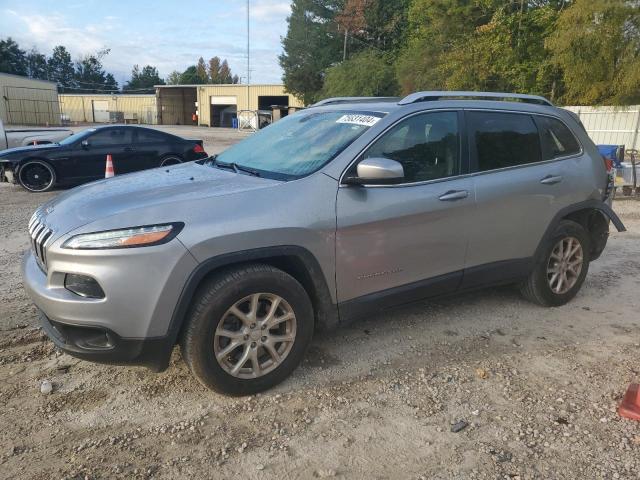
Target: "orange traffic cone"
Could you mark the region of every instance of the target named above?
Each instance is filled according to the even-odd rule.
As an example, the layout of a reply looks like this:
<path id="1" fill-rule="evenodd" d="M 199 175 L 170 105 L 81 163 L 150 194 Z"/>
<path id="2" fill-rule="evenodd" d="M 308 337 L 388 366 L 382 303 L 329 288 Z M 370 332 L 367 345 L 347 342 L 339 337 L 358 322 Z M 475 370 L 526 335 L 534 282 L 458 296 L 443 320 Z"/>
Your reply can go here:
<path id="1" fill-rule="evenodd" d="M 108 154 L 106 158 L 105 178 L 110 178 L 114 176 L 115 175 L 112 158 L 111 154 Z"/>
<path id="2" fill-rule="evenodd" d="M 618 410 L 619 415 L 622 417 L 634 420 L 640 420 L 640 384 L 631 384 L 628 389 Z"/>

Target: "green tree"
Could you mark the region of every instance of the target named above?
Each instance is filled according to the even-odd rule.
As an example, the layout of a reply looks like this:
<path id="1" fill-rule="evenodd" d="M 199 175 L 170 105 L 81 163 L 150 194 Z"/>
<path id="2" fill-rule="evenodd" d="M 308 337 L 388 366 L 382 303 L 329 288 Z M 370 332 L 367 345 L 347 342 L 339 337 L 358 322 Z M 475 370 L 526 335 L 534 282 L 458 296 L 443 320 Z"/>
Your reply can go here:
<path id="1" fill-rule="evenodd" d="M 131 91 L 137 93 L 151 93 L 155 92 L 154 85 L 164 85 L 165 82 L 159 76 L 157 68 L 149 65 L 144 66 L 141 70 L 137 64 L 133 67 L 131 74 L 131 79 L 123 87 L 123 92 Z"/>
<path id="2" fill-rule="evenodd" d="M 5 40 L 0 40 L 0 72 L 18 75 L 27 75 L 27 62 L 25 50 L 20 49 L 18 44 L 10 37 Z"/>
<path id="3" fill-rule="evenodd" d="M 78 86 L 77 91 L 83 93 L 116 93 L 118 89 L 117 83 L 112 75 L 105 72 L 101 60 L 109 53 L 110 49 L 106 49 L 93 54 L 87 55 L 79 59 L 76 63 L 74 82 Z"/>
<path id="4" fill-rule="evenodd" d="M 27 74 L 30 78 L 48 80 L 48 70 L 47 59 L 45 55 L 40 53 L 34 48 L 28 52 L 26 56 Z"/>
<path id="5" fill-rule="evenodd" d="M 180 76 L 179 84 L 188 85 L 201 84 L 200 78 L 198 74 L 196 65 L 192 65 L 185 70 Z"/>
<path id="6" fill-rule="evenodd" d="M 611 104 L 615 105 L 640 103 L 640 9 L 637 1 L 615 0 L 576 0 L 561 14 L 554 32 L 548 40 L 548 46 L 552 52 L 555 63 L 562 71 L 566 91 L 562 99 L 565 104 L 591 105 L 596 104 Z"/>
<path id="7" fill-rule="evenodd" d="M 287 18 L 288 26 L 287 34 L 282 40 L 283 52 L 278 58 L 283 71 L 283 79 L 286 90 L 302 98 L 305 103 L 312 103 L 320 94 L 323 86 L 324 70 L 342 58 L 342 36 L 336 27 L 334 19 L 344 4 L 341 0 L 293 0 L 291 7 L 291 15 Z"/>
<path id="8" fill-rule="evenodd" d="M 324 97 L 349 96 L 393 96 L 398 94 L 399 87 L 396 81 L 394 67 L 386 60 L 384 55 L 372 50 L 368 50 L 357 54 L 348 60 L 330 68 L 327 71 L 322 93 Z"/>
<path id="9" fill-rule="evenodd" d="M 54 47 L 52 55 L 47 61 L 47 67 L 50 80 L 54 81 L 58 84 L 58 88 L 60 92 L 70 91 L 74 86 L 74 77 L 75 75 L 74 66 L 69 53 L 64 46 L 59 45 L 59 46 Z"/>
<path id="10" fill-rule="evenodd" d="M 179 85 L 181 81 L 181 73 L 178 71 L 173 70 L 167 77 L 166 82 L 169 85 Z"/>

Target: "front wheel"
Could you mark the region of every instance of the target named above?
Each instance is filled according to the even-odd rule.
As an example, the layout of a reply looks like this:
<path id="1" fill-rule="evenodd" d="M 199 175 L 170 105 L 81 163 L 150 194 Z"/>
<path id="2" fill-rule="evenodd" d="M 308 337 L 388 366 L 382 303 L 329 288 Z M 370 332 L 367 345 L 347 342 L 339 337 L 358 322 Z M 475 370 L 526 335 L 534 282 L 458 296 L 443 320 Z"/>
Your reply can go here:
<path id="1" fill-rule="evenodd" d="M 563 220 L 559 224 L 551 238 L 546 243 L 542 258 L 538 259 L 537 263 L 527 279 L 521 286 L 521 291 L 524 297 L 533 302 L 545 306 L 560 306 L 570 301 L 580 289 L 587 274 L 589 266 L 590 238 L 586 230 L 578 223 L 568 220 Z"/>
<path id="2" fill-rule="evenodd" d="M 20 167 L 18 174 L 18 178 L 20 185 L 27 190 L 33 192 L 45 192 L 51 190 L 55 184 L 56 176 L 52 167 L 46 162 L 38 160 L 31 160 Z"/>
<path id="3" fill-rule="evenodd" d="M 181 341 L 181 349 L 185 360 L 190 369 L 203 385 L 221 393 L 233 395 L 243 395 L 252 394 L 270 388 L 285 379 L 299 364 L 312 338 L 314 319 L 312 306 L 306 291 L 295 279 L 283 271 L 267 265 L 253 265 L 227 271 L 216 276 L 201 287 L 196 294 Z"/>

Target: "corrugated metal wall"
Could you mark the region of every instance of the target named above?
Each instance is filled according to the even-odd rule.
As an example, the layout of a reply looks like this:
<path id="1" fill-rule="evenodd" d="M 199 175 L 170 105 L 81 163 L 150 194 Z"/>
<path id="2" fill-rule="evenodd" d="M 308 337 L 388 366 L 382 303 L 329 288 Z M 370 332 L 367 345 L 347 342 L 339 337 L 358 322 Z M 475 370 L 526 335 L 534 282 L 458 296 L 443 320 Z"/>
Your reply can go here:
<path id="1" fill-rule="evenodd" d="M 125 119 L 131 120 L 135 119 L 138 123 L 145 124 L 156 124 L 158 120 L 156 96 L 154 94 L 142 95 L 79 94 L 60 94 L 58 97 L 62 116 L 65 121 L 85 123 L 93 123 L 97 121 L 94 112 L 94 102 L 107 102 L 109 112 L 121 112 Z"/>
<path id="2" fill-rule="evenodd" d="M 247 85 L 206 85 L 202 86 L 198 86 L 198 95 L 199 125 L 209 125 L 211 117 L 211 96 L 236 97 L 237 111 L 250 110 L 254 111 L 258 109 L 258 100 L 260 96 L 287 96 L 289 100 L 289 106 L 294 107 L 303 107 L 304 105 L 301 100 L 293 95 L 286 93 L 283 85 L 249 85 L 249 95 L 247 96 Z"/>
<path id="3" fill-rule="evenodd" d="M 640 137 L 639 133 L 640 125 L 640 106 L 611 107 L 569 106 L 564 108 L 570 110 L 578 114 L 581 120 L 594 143 L 599 144 L 606 144 L 625 145 L 626 149 L 640 149 Z"/>
<path id="4" fill-rule="evenodd" d="M 8 74 L 0 73 L 0 118 L 5 124 L 20 125 L 57 125 L 61 122 L 57 95 L 57 85 L 52 82 L 31 79 L 24 77 Z"/>

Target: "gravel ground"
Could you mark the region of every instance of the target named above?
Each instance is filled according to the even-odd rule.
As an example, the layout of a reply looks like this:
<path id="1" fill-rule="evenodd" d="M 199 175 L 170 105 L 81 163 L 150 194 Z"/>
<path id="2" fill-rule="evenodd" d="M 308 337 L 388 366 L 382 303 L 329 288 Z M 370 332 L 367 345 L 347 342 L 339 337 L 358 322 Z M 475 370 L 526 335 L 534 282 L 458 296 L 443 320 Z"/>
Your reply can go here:
<path id="1" fill-rule="evenodd" d="M 406 479 L 435 478 L 521 479 L 534 478 L 640 478 L 640 423 L 618 418 L 615 410 L 629 382 L 640 380 L 640 202 L 619 200 L 614 206 L 630 230 L 625 234 L 613 233 L 603 257 L 593 264 L 582 291 L 569 305 L 548 310 L 525 302 L 512 288 L 490 289 L 388 311 L 328 334 L 316 336 L 303 364 L 287 381 L 267 393 L 244 398 L 227 398 L 205 390 L 188 372 L 176 350 L 169 370 L 158 375 L 141 368 L 113 367 L 83 362 L 57 352 L 36 328 L 35 311 L 23 291 L 19 274 L 21 251 L 27 247 L 26 224 L 32 211 L 53 194 L 33 195 L 7 184 L 0 185 L 0 440 L 0 478 L 158 478 L 319 478 Z M 43 379 L 53 382 L 53 392 L 46 396 L 39 391 Z"/>

